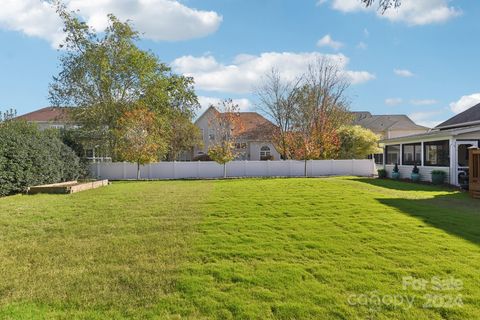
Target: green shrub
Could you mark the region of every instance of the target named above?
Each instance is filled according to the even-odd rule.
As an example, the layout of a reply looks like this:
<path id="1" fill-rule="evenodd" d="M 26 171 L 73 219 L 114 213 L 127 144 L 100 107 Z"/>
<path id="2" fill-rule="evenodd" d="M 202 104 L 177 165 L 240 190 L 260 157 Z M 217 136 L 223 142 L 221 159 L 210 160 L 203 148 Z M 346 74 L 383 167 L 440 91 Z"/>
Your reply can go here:
<path id="1" fill-rule="evenodd" d="M 14 193 L 23 192 L 30 186 L 49 183 L 53 183 L 77 179 L 84 171 L 78 158 L 73 151 L 60 140 L 56 131 L 40 131 L 35 125 L 20 121 L 7 121 L 0 123 L 0 196 L 2 196 Z"/>
<path id="2" fill-rule="evenodd" d="M 419 174 L 420 172 L 419 168 L 418 168 L 417 164 L 415 164 L 413 170 L 412 168 L 412 173 L 415 174 Z"/>
<path id="3" fill-rule="evenodd" d="M 397 163 L 395 163 L 395 165 L 392 171 L 392 172 L 397 173 L 399 172 L 399 168 Z"/>
<path id="4" fill-rule="evenodd" d="M 377 170 L 378 174 L 378 177 L 381 179 L 385 179 L 387 176 L 387 171 L 384 169 L 379 169 Z"/>
<path id="5" fill-rule="evenodd" d="M 432 179 L 432 183 L 438 185 L 443 184 L 445 181 L 447 174 L 445 171 L 439 170 L 433 170 L 431 173 Z"/>

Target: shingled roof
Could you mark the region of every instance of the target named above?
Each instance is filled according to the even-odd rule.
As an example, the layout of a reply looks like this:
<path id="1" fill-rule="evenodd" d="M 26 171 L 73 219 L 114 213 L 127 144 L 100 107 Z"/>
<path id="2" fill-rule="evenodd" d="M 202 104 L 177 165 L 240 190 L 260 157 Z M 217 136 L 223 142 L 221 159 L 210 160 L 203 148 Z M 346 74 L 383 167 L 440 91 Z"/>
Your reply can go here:
<path id="1" fill-rule="evenodd" d="M 354 118 L 354 124 L 358 125 L 376 132 L 395 129 L 396 130 L 428 130 L 429 128 L 419 125 L 418 125 L 406 115 L 372 115 L 368 112 L 353 112 Z"/>
<path id="2" fill-rule="evenodd" d="M 266 141 L 271 140 L 276 128 L 274 124 L 259 114 L 255 112 L 243 112 L 239 113 L 239 120 L 242 124 L 242 130 L 238 134 L 239 138 L 247 140 Z"/>
<path id="3" fill-rule="evenodd" d="M 436 127 L 437 129 L 462 127 L 466 127 L 471 125 L 474 123 L 480 123 L 480 103 L 476 105 L 459 114 L 440 124 Z"/>
<path id="4" fill-rule="evenodd" d="M 23 120 L 30 122 L 65 122 L 69 121 L 68 108 L 46 107 L 17 117 L 16 119 Z"/>
<path id="5" fill-rule="evenodd" d="M 240 128 L 234 129 L 236 136 L 241 139 L 253 141 L 270 141 L 275 132 L 277 128 L 273 123 L 265 118 L 261 115 L 256 112 L 238 112 L 239 118 L 238 120 L 241 124 Z M 196 121 L 195 124 L 202 117 L 212 111 L 214 115 L 220 113 L 214 106 L 210 106 Z"/>

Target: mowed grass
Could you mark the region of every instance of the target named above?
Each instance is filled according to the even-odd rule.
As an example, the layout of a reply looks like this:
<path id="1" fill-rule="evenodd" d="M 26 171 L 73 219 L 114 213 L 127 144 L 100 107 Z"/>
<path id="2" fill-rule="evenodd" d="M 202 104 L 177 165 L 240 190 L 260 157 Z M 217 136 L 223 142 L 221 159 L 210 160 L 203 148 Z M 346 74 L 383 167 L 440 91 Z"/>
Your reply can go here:
<path id="1" fill-rule="evenodd" d="M 243 180 L 116 183 L 109 187 L 68 196 L 45 195 L 8 197 L 0 200 L 0 318 L 23 319 L 77 318 L 88 319 L 124 318 L 189 319 L 480 319 L 480 202 L 452 190 L 392 181 L 354 178 L 327 178 L 323 179 L 247 179 Z M 429 283 L 426 290 L 402 289 L 402 278 L 409 276 L 430 281 L 432 277 L 459 279 L 464 285 L 456 290 L 436 291 Z M 357 298 L 362 295 L 381 298 L 394 296 L 415 299 L 411 308 L 406 301 L 393 305 L 389 299 L 364 301 Z M 450 297 L 461 297 L 462 305 L 444 306 L 438 297 L 433 306 L 425 306 L 431 294 L 450 301 Z"/>

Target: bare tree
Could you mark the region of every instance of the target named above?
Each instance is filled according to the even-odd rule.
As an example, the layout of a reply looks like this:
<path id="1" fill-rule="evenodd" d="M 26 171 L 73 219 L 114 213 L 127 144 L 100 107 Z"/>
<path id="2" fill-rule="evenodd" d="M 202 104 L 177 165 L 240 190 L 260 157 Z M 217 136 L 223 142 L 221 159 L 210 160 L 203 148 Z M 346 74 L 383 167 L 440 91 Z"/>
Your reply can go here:
<path id="1" fill-rule="evenodd" d="M 314 113 L 315 117 L 314 122 L 317 126 L 322 126 L 322 117 L 327 117 L 334 126 L 338 127 L 352 120 L 349 111 L 349 101 L 347 97 L 346 92 L 350 85 L 349 79 L 345 76 L 344 72 L 340 67 L 338 63 L 330 58 L 322 57 L 310 64 L 306 73 L 303 77 L 304 79 L 304 88 L 303 93 L 309 96 L 308 102 L 314 105 Z M 322 130 L 322 127 L 316 129 Z"/>
<path id="2" fill-rule="evenodd" d="M 15 109 L 11 108 L 9 109 L 7 109 L 4 113 L 0 112 L 0 122 L 5 121 L 11 120 L 15 118 L 17 116 L 17 112 Z"/>
<path id="3" fill-rule="evenodd" d="M 256 90 L 256 95 L 258 99 L 257 108 L 271 120 L 272 120 L 277 127 L 275 134 L 274 141 L 278 150 L 279 150 L 283 159 L 289 159 L 288 134 L 292 129 L 293 122 L 292 119 L 296 103 L 296 94 L 301 84 L 301 79 L 300 77 L 293 81 L 288 81 L 282 78 L 278 69 L 273 68 L 264 76 L 262 84 Z"/>
<path id="4" fill-rule="evenodd" d="M 401 4 L 401 0 L 378 0 L 378 9 L 383 13 L 387 10 L 393 7 L 394 8 L 396 8 L 400 6 Z M 377 0 L 359 0 L 363 3 L 368 7 L 373 5 Z"/>
<path id="5" fill-rule="evenodd" d="M 307 161 L 313 159 L 319 159 L 334 158 L 338 152 L 340 146 L 340 142 L 337 130 L 344 125 L 351 122 L 351 115 L 349 111 L 349 102 L 346 95 L 349 83 L 342 70 L 336 62 L 328 58 L 320 58 L 309 66 L 307 71 L 303 77 L 302 86 L 296 93 L 295 105 L 293 118 L 293 130 L 289 136 L 291 145 L 296 146 L 293 151 L 294 157 L 305 161 L 305 177 L 307 173 Z"/>

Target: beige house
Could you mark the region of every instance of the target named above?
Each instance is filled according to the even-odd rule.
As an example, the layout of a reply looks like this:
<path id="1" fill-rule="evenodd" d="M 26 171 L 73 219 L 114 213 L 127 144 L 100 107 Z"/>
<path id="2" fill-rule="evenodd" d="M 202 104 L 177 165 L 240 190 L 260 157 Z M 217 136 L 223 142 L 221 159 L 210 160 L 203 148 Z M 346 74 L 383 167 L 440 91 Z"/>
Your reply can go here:
<path id="1" fill-rule="evenodd" d="M 373 115 L 369 112 L 353 112 L 354 118 L 354 125 L 358 125 L 370 130 L 381 137 L 382 140 L 409 136 L 428 132 L 431 129 L 417 124 L 406 115 Z M 383 154 L 375 154 L 374 156 L 376 164 L 383 164 Z"/>
<path id="2" fill-rule="evenodd" d="M 239 120 L 242 125 L 241 132 L 236 133 L 237 139 L 235 143 L 236 149 L 236 160 L 280 160 L 280 155 L 271 141 L 273 134 L 276 129 L 275 125 L 256 112 L 239 112 Z M 209 147 L 219 138 L 215 136 L 214 122 L 216 115 L 220 112 L 211 106 L 195 121 L 195 125 L 200 129 L 203 143 L 203 145 L 195 147 L 193 151 L 192 160 L 194 160 L 201 156 L 208 154 Z"/>

